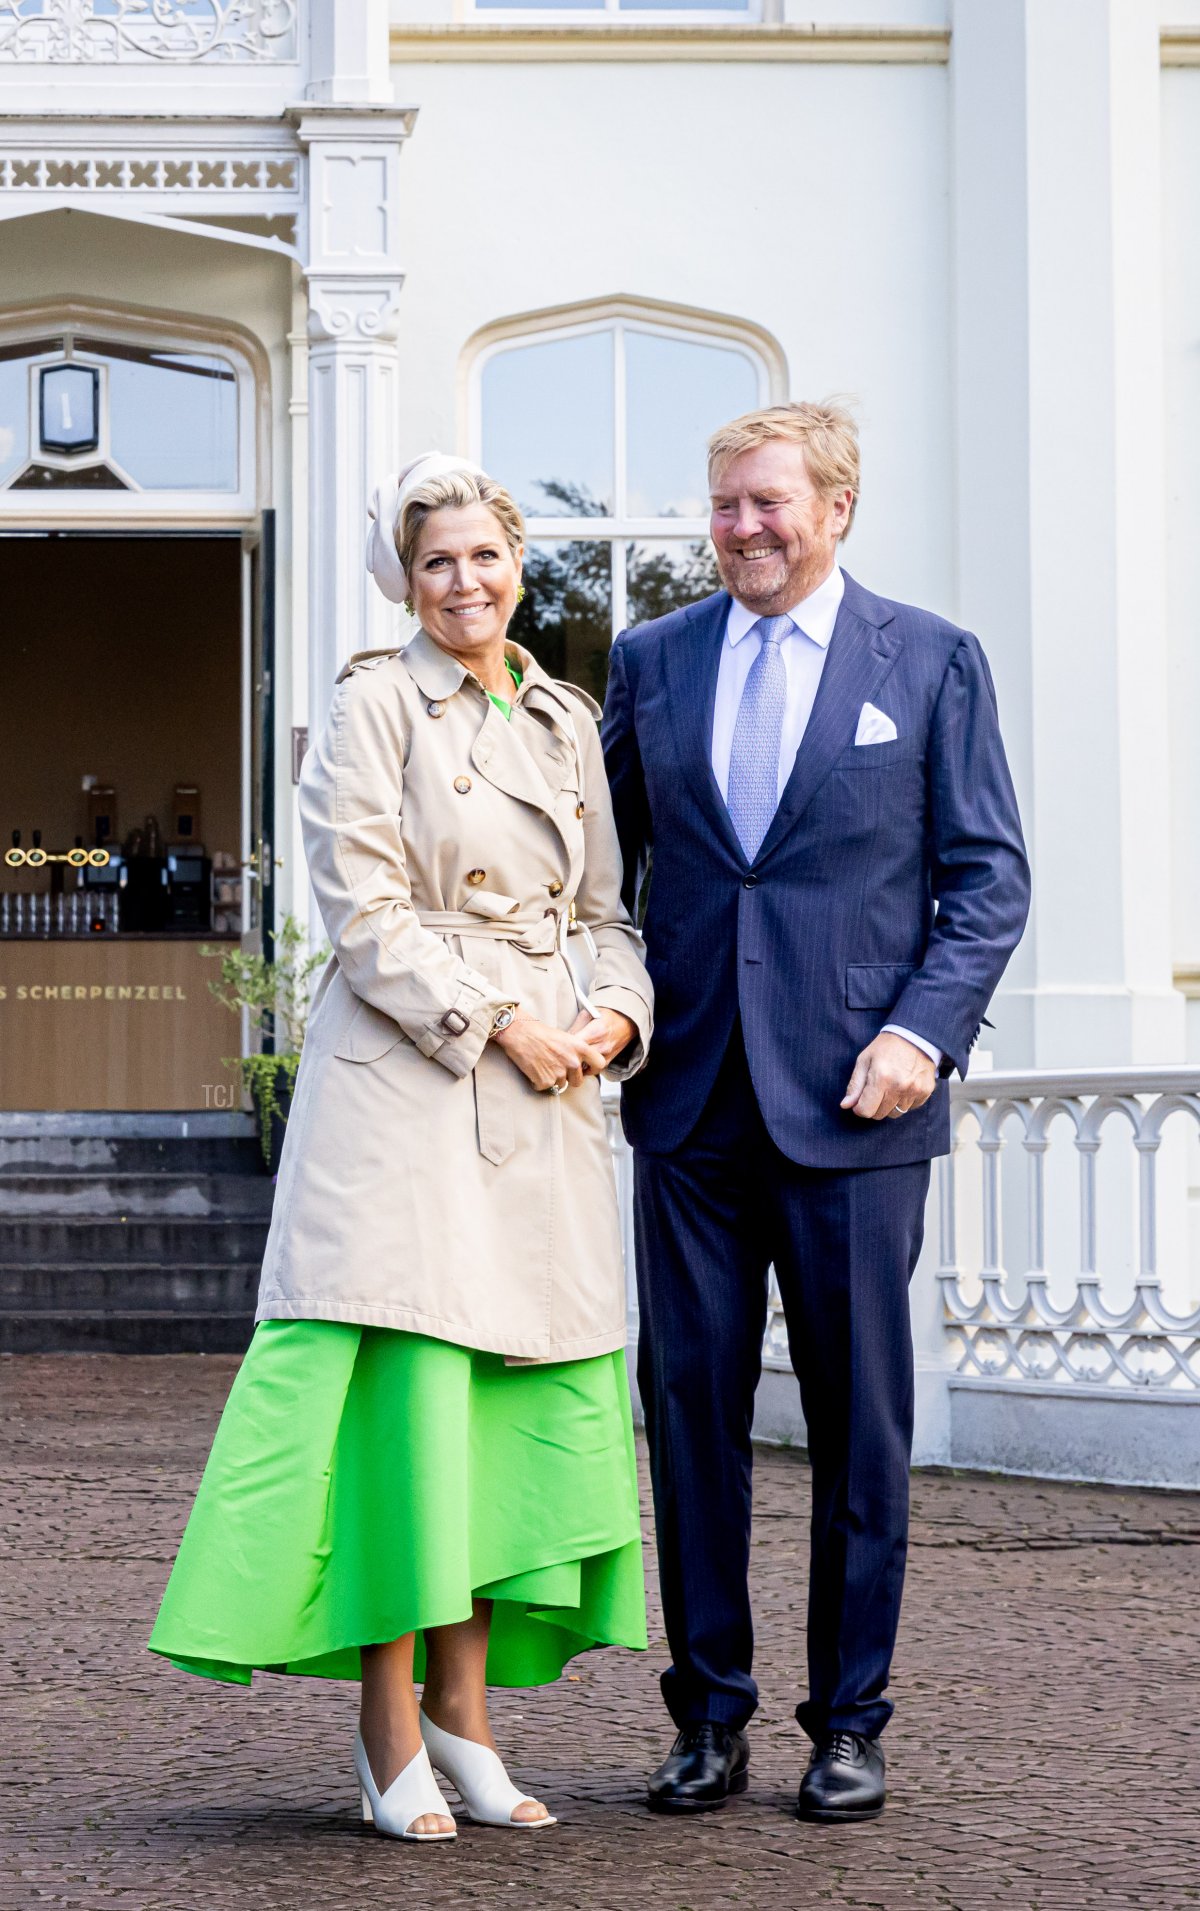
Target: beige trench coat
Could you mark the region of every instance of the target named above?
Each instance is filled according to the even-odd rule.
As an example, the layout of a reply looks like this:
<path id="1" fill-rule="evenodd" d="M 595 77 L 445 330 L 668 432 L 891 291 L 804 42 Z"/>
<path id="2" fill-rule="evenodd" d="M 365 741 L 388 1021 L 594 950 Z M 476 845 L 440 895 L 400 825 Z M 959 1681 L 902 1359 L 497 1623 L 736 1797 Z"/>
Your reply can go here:
<path id="1" fill-rule="evenodd" d="M 299 801 L 311 877 L 334 953 L 316 993 L 287 1131 L 261 1284 L 257 1318 L 324 1318 L 407 1330 L 528 1361 L 560 1361 L 608 1353 L 624 1343 L 625 1306 L 614 1176 L 597 1079 L 559 1095 L 536 1091 L 488 1035 L 497 1009 L 517 999 L 538 1019 L 567 1028 L 579 1010 L 559 939 L 571 903 L 599 948 L 591 999 L 629 1015 L 639 1035 L 608 1073 L 621 1080 L 642 1065 L 651 1032 L 652 993 L 640 940 L 620 901 L 620 861 L 592 700 L 552 679 L 514 645 L 508 652 L 525 674 L 508 722 L 475 681 L 421 630 L 404 651 L 359 655 L 341 672 L 325 732 L 304 760 Z"/>

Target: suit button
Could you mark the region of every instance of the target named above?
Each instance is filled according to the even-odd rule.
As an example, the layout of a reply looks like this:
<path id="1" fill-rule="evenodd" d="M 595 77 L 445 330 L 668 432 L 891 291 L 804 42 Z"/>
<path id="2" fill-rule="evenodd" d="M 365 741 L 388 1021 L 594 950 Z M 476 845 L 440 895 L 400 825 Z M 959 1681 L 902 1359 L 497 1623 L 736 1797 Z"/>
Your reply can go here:
<path id="1" fill-rule="evenodd" d="M 757 875 L 750 873 L 743 880 L 743 885 L 747 890 L 757 886 L 759 879 Z"/>
<path id="2" fill-rule="evenodd" d="M 444 715 L 445 705 L 440 701 L 433 700 L 427 703 L 427 713 L 432 718 L 440 718 Z"/>
<path id="3" fill-rule="evenodd" d="M 471 779 L 465 775 L 460 775 L 454 779 L 453 786 L 454 790 L 461 795 L 469 792 L 472 786 Z"/>
<path id="4" fill-rule="evenodd" d="M 486 872 L 482 869 L 476 868 L 467 872 L 465 879 L 468 884 L 472 886 L 478 886 L 483 883 L 486 877 Z"/>
<path id="5" fill-rule="evenodd" d="M 548 888 L 548 892 L 552 898 L 557 898 L 563 893 L 564 885 L 560 880 L 556 879 L 549 883 Z"/>
<path id="6" fill-rule="evenodd" d="M 585 813 L 585 806 L 583 802 L 577 804 L 575 812 L 577 819 L 582 819 Z"/>

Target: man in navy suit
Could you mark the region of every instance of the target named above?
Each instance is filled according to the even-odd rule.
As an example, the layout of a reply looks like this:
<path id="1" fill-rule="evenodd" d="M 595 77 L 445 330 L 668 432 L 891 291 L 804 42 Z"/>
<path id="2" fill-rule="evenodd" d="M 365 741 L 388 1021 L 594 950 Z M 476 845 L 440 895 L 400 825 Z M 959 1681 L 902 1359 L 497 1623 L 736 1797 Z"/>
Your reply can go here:
<path id="1" fill-rule="evenodd" d="M 631 908 L 651 867 L 644 931 L 656 994 L 656 1032 L 648 1068 L 624 1089 L 624 1125 L 635 1152 L 641 1391 L 649 1438 L 670 1664 L 661 1685 L 679 1736 L 648 1791 L 652 1809 L 712 1809 L 748 1783 L 747 1723 L 756 1706 L 748 1584 L 752 1422 L 771 1263 L 776 1269 L 808 1433 L 813 1499 L 808 1615 L 808 1693 L 795 1714 L 814 1745 L 797 1804 L 801 1817 L 839 1821 L 876 1816 L 885 1797 L 882 1731 L 906 1557 L 914 1382 L 907 1288 L 920 1248 L 932 1156 L 949 1151 L 948 1075 L 960 1071 L 1028 914 L 1029 875 L 988 665 L 976 638 L 933 614 L 874 596 L 837 565 L 860 488 L 855 423 L 835 405 L 790 404 L 738 419 L 710 442 L 711 532 L 725 591 L 619 636 L 613 650 L 603 735 Z"/>

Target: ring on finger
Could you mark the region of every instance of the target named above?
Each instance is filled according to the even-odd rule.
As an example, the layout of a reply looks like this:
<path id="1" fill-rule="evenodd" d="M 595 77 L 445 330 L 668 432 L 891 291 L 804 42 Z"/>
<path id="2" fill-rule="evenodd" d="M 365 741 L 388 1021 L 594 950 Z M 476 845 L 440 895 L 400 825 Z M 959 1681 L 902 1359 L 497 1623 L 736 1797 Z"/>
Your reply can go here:
<path id="1" fill-rule="evenodd" d="M 561 1095 L 565 1092 L 568 1085 L 566 1081 L 551 1084 L 551 1092 L 556 1095 Z"/>
<path id="2" fill-rule="evenodd" d="M 901 1117 L 908 1111 L 902 1105 L 896 1104 L 890 1112 L 889 1118 L 893 1119 Z"/>

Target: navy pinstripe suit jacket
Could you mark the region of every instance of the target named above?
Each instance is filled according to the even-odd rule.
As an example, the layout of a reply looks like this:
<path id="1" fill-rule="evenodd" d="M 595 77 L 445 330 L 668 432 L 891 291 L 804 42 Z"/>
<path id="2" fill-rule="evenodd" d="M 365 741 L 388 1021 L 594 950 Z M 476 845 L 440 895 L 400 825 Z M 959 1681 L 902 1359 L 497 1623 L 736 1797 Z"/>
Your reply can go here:
<path id="1" fill-rule="evenodd" d="M 1029 877 L 1016 801 L 1000 735 L 993 683 L 978 639 L 933 614 L 874 596 L 846 575 L 844 595 L 810 719 L 773 823 L 752 865 L 748 865 L 711 770 L 711 739 L 717 672 L 730 598 L 725 592 L 619 635 L 613 650 L 602 736 L 624 862 L 626 901 L 632 909 L 653 851 L 644 933 L 656 996 L 656 1026 L 648 1065 L 624 1090 L 624 1126 L 635 1148 L 666 1153 L 683 1143 L 710 1092 L 738 1011 L 759 1105 L 775 1144 L 797 1163 L 820 1168 L 870 1168 L 926 1159 L 949 1149 L 948 1073 L 965 1069 L 985 1011 L 1027 920 Z M 891 1020 L 919 1033 L 946 1053 L 941 1082 L 925 1107 L 897 1121 L 865 1121 L 838 1108 L 858 1052 Z M 894 720 L 896 740 L 856 747 L 858 716 L 868 700 Z"/>

